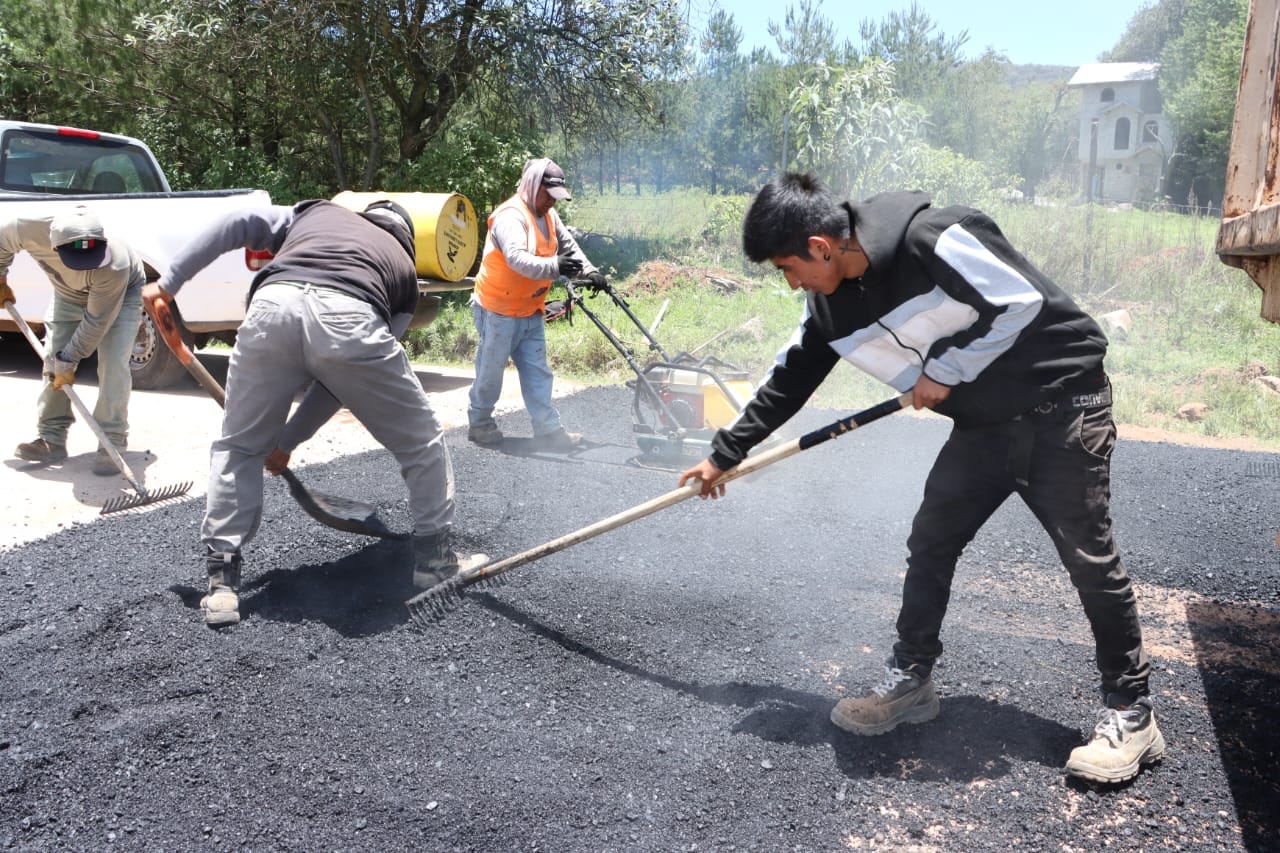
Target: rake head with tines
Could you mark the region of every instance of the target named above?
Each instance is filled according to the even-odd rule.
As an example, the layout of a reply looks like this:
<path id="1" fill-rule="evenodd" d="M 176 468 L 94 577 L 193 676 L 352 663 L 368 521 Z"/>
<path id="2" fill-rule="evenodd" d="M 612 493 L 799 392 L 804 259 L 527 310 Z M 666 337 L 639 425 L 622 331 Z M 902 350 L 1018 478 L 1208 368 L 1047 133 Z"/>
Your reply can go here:
<path id="1" fill-rule="evenodd" d="M 186 482 L 163 487 L 152 491 L 147 491 L 139 486 L 136 494 L 128 495 L 122 495 L 109 499 L 100 510 L 100 514 L 104 515 L 164 501 L 180 497 L 186 494 L 192 486 L 193 482 Z"/>
<path id="2" fill-rule="evenodd" d="M 464 571 L 408 600 L 406 604 L 414 622 L 424 627 L 446 615 L 462 601 L 463 588 L 485 581 L 491 582 L 507 572 L 581 542 L 642 518 L 694 496 L 706 494 L 702 481 L 692 479 L 677 489 L 514 556 Z M 747 458 L 734 468 L 724 472 L 707 488 L 711 489 L 746 475 L 802 451 L 840 436 L 911 405 L 913 394 L 909 391 L 896 397 L 832 423 L 783 444 Z"/>
<path id="3" fill-rule="evenodd" d="M 506 578 L 487 573 L 491 566 L 481 566 L 470 571 L 464 571 L 416 595 L 406 602 L 411 621 L 418 627 L 426 627 L 439 621 L 462 604 L 467 590 L 471 588 L 491 589 L 506 584 Z"/>

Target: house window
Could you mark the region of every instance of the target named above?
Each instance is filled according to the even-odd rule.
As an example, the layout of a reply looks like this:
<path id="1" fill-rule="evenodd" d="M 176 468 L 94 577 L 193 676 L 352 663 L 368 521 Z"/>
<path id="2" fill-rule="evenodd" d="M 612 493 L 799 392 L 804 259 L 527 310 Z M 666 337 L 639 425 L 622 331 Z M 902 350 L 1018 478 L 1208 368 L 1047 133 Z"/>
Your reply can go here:
<path id="1" fill-rule="evenodd" d="M 1142 141 L 1145 143 L 1159 143 L 1159 129 L 1158 122 L 1154 121 L 1148 121 L 1144 123 Z"/>
<path id="2" fill-rule="evenodd" d="M 1105 102 L 1113 102 L 1115 99 L 1115 93 L 1114 89 L 1110 87 L 1106 87 L 1101 90 L 1100 97 L 1100 101 Z"/>
<path id="3" fill-rule="evenodd" d="M 1130 146 L 1130 119 L 1123 117 L 1116 120 L 1113 149 L 1119 151 L 1127 151 Z"/>

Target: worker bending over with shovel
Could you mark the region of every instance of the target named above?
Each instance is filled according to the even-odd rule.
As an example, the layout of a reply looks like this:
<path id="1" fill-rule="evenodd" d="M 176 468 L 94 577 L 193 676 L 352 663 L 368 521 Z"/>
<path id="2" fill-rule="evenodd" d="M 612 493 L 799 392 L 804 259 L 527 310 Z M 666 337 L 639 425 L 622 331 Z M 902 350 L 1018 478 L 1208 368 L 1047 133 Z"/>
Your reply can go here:
<path id="1" fill-rule="evenodd" d="M 753 262 L 769 261 L 807 298 L 800 326 L 737 421 L 716 433 L 710 457 L 682 474 L 679 481 L 701 480 L 703 498 L 724 494 L 713 482 L 801 408 L 841 357 L 902 392 L 911 391 L 914 409 L 930 408 L 953 419 L 953 430 L 934 463 L 907 543 L 909 554 L 895 644 L 886 665 L 886 679 L 861 697 L 840 699 L 830 714 L 835 725 L 858 735 L 874 735 L 935 718 L 940 706 L 930 671 L 943 650 L 940 636 L 958 556 L 1009 494 L 1018 493 L 1048 533 L 1071 577 L 1094 635 L 1103 707 L 1089 742 L 1072 750 L 1065 771 L 1098 782 L 1123 782 L 1162 757 L 1165 747 L 1149 699 L 1149 665 L 1143 644 L 1134 592 L 1113 540 L 1109 510 L 1109 466 L 1115 440 L 1110 387 L 1103 365 L 1107 342 L 1097 323 L 1011 246 L 991 218 L 966 207 L 933 208 L 923 192 L 894 192 L 844 204 L 809 175 L 789 174 L 766 183 L 749 208 L 744 221 L 744 251 Z"/>
<path id="2" fill-rule="evenodd" d="M 396 457 L 409 492 L 414 521 L 412 544 L 414 585 L 425 590 L 447 579 L 460 570 L 460 558 L 451 545 L 455 495 L 451 462 L 440 425 L 398 339 L 408 327 L 418 301 L 413 226 L 409 213 L 391 201 L 376 201 L 360 214 L 321 199 L 296 204 L 235 211 L 198 237 L 177 256 L 168 272 L 142 293 L 148 305 L 158 297 L 170 302 L 189 278 L 221 254 L 241 248 L 270 251 L 275 255 L 252 281 L 245 320 L 238 331 L 229 366 L 222 436 L 212 445 L 207 507 L 201 530 L 208 573 L 208 593 L 200 602 L 206 623 L 213 627 L 238 623 L 242 548 L 256 533 L 263 512 L 263 464 L 277 474 L 288 464 L 288 453 L 344 405 Z M 295 392 L 314 379 L 314 383 L 285 427 Z"/>

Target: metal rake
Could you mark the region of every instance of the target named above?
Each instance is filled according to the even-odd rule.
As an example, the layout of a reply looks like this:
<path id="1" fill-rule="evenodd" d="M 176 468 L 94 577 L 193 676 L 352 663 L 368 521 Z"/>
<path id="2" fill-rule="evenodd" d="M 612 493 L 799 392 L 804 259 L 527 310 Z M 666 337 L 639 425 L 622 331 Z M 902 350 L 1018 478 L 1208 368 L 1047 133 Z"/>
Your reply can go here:
<path id="1" fill-rule="evenodd" d="M 80 416 L 91 428 L 98 439 L 100 446 L 109 454 L 116 466 L 137 494 L 125 495 L 110 499 L 101 507 L 100 514 L 108 514 L 182 496 L 193 486 L 191 481 L 149 491 L 143 487 L 111 440 L 70 385 L 66 384 L 61 387 Z M 12 301 L 5 300 L 4 306 L 41 360 L 45 360 L 45 351 L 39 340 Z"/>
<path id="2" fill-rule="evenodd" d="M 461 572 L 406 601 L 412 623 L 425 628 L 461 605 L 467 588 L 483 582 L 490 582 L 504 573 L 703 493 L 701 481 L 692 482 L 658 497 L 504 560 L 483 564 Z M 715 485 L 726 483 L 905 408 L 911 404 L 912 392 L 905 393 L 748 458 L 734 468 L 721 474 Z"/>

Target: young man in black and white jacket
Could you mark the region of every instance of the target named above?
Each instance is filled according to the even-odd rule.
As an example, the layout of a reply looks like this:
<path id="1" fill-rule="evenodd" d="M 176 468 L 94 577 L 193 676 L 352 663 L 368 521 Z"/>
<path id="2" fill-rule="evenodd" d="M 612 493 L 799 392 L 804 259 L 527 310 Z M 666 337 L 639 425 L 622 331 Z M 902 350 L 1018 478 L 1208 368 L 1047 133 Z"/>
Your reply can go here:
<path id="1" fill-rule="evenodd" d="M 805 311 L 797 330 L 737 420 L 717 433 L 710 457 L 681 474 L 680 485 L 696 478 L 704 484 L 703 497 L 724 495 L 714 481 L 745 458 L 749 450 L 797 413 L 841 358 L 902 392 L 911 391 L 915 409 L 928 408 L 953 419 L 953 431 L 934 464 L 908 540 L 909 558 L 893 654 L 886 663 L 887 679 L 862 697 L 841 699 L 830 716 L 840 728 L 867 736 L 935 718 L 940 708 L 930 671 L 943 649 L 939 638 L 957 560 L 979 529 L 1011 493 L 1018 493 L 1051 537 L 1076 588 L 1094 635 L 1104 706 L 1090 741 L 1071 752 L 1066 772 L 1094 781 L 1119 782 L 1135 777 L 1141 766 L 1160 760 L 1165 748 L 1149 699 L 1149 663 L 1144 650 L 1134 593 L 1111 534 L 1109 470 L 1115 434 L 1104 362 L 1107 341 L 1097 324 L 1073 300 L 1013 248 L 990 217 L 968 207 L 933 208 L 923 192 L 888 192 L 854 204 L 842 203 L 811 176 L 791 174 L 770 181 L 753 201 L 744 221 L 744 251 L 753 262 L 771 261 L 793 288 L 806 291 Z"/>

